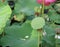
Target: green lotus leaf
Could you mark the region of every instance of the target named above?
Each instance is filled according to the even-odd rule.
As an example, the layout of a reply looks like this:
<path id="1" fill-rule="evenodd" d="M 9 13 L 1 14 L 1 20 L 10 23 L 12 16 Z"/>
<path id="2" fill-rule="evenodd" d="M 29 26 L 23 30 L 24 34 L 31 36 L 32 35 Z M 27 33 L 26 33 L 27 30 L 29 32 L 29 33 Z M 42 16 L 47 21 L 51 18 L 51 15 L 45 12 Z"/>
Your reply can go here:
<path id="1" fill-rule="evenodd" d="M 6 25 L 6 23 L 9 19 L 11 15 L 11 10 L 8 4 L 7 4 L 0 2 L 0 34 L 3 32 L 4 28 Z"/>
<path id="2" fill-rule="evenodd" d="M 23 14 L 19 14 L 16 16 L 16 20 L 20 21 L 24 19 L 25 17 L 25 15 Z"/>
<path id="3" fill-rule="evenodd" d="M 32 28 L 35 29 L 39 29 L 43 28 L 43 27 L 45 24 L 45 20 L 41 17 L 37 17 L 33 19 L 31 23 Z"/>
<path id="4" fill-rule="evenodd" d="M 55 4 L 54 9 L 55 7 L 56 11 L 60 13 L 60 3 L 56 3 L 58 4 Z"/>

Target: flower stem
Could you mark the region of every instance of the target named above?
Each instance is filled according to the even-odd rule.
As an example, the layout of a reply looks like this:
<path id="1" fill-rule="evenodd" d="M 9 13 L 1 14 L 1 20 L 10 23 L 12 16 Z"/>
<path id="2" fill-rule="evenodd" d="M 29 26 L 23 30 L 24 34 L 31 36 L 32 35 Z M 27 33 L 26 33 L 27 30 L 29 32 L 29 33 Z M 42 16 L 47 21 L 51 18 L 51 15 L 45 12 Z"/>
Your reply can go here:
<path id="1" fill-rule="evenodd" d="M 41 41 L 42 41 L 43 32 L 42 29 L 39 29 L 38 32 L 38 47 L 42 47 Z M 44 0 L 43 0 L 42 11 L 42 17 L 44 14 Z"/>
<path id="2" fill-rule="evenodd" d="M 42 17 L 44 13 L 44 0 L 41 1 L 43 1 L 42 8 Z"/>

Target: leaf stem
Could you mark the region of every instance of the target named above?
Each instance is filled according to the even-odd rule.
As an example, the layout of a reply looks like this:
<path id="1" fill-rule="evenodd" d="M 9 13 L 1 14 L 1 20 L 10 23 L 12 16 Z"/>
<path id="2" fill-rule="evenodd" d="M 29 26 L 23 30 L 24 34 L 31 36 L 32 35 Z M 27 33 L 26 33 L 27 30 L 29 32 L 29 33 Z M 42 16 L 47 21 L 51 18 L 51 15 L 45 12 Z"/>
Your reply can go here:
<path id="1" fill-rule="evenodd" d="M 40 43 L 40 33 L 38 31 L 38 47 L 39 47 Z"/>
<path id="2" fill-rule="evenodd" d="M 57 41 L 58 39 L 58 35 L 55 42 L 56 43 L 56 47 L 58 47 Z"/>
<path id="3" fill-rule="evenodd" d="M 41 29 L 39 30 L 38 31 L 38 47 L 42 47 L 41 43 L 42 39 L 42 35 L 43 33 Z"/>

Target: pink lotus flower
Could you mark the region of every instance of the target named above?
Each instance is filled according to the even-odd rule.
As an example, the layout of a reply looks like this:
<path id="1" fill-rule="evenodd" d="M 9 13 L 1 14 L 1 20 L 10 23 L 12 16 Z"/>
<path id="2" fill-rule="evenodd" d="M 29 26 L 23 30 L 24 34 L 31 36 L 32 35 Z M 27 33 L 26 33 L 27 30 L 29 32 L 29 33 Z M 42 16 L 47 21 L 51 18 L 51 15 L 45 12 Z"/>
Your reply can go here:
<path id="1" fill-rule="evenodd" d="M 49 6 L 50 4 L 55 2 L 57 0 L 44 0 L 44 4 L 45 6 Z M 36 1 L 40 4 L 43 4 L 43 0 L 38 0 Z"/>

